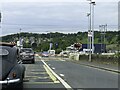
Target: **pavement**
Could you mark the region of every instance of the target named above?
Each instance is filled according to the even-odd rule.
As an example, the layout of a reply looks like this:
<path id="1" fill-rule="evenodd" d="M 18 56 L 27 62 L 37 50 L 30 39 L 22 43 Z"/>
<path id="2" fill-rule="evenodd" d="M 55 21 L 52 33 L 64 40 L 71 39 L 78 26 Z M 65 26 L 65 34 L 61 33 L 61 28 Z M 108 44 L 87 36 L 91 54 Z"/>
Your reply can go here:
<path id="1" fill-rule="evenodd" d="M 67 58 L 64 58 L 64 60 L 69 60 L 75 63 L 79 63 L 79 64 L 87 66 L 96 68 L 101 69 L 102 69 L 113 72 L 120 73 L 119 67 L 120 68 L 118 65 L 104 64 L 96 62 L 92 62 L 85 60 L 80 60 L 78 61 Z"/>

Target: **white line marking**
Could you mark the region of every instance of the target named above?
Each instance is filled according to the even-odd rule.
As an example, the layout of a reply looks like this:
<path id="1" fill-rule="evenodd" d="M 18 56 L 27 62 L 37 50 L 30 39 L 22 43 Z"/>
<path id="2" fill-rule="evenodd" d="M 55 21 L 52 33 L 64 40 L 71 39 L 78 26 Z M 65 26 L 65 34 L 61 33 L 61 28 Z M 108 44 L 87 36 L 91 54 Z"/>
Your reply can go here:
<path id="1" fill-rule="evenodd" d="M 54 69 L 56 68 L 52 67 L 53 70 L 56 70 Z"/>
<path id="2" fill-rule="evenodd" d="M 60 74 L 60 76 L 64 77 L 64 74 Z"/>
<path id="3" fill-rule="evenodd" d="M 44 60 L 40 60 L 42 61 L 45 66 L 46 64 L 46 66 L 55 76 L 65 87 L 65 88 L 69 90 L 73 90 L 71 86 L 60 77 L 58 76 L 60 75 L 58 75 L 48 66 Z"/>
<path id="4" fill-rule="evenodd" d="M 59 60 L 62 61 L 66 61 L 64 60 Z"/>

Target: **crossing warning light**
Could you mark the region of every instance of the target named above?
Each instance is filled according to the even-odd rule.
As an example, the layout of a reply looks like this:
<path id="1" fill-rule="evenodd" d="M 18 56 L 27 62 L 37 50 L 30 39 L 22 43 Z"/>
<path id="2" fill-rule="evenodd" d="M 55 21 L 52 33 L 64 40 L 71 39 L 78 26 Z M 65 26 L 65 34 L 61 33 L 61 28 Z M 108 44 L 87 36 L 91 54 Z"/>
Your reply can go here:
<path id="1" fill-rule="evenodd" d="M 82 48 L 82 44 L 80 43 L 75 43 L 74 46 L 74 48 L 78 49 Z"/>

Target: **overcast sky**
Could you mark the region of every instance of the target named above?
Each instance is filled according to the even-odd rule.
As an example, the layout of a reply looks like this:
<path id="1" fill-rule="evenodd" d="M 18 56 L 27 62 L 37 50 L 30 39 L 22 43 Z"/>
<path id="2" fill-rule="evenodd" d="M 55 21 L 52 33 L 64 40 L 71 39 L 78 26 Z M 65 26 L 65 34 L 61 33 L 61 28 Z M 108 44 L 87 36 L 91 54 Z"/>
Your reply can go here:
<path id="1" fill-rule="evenodd" d="M 25 0 L 2 0 L 0 9 L 2 13 L 2 26 L 1 24 L 2 31 L 1 35 L 5 35 L 9 34 L 16 33 L 20 32 L 20 27 L 22 32 L 36 32 L 40 33 L 51 32 L 64 32 L 68 33 L 69 32 L 73 32 L 77 33 L 79 31 L 87 31 L 88 29 L 88 20 L 87 16 L 86 16 L 89 11 L 89 2 L 85 0 L 43 0 Z M 117 30 L 118 22 L 118 0 L 104 0 L 104 2 L 99 1 L 101 0 L 96 0 L 95 13 L 95 30 L 98 30 L 100 24 L 108 24 L 108 30 Z"/>

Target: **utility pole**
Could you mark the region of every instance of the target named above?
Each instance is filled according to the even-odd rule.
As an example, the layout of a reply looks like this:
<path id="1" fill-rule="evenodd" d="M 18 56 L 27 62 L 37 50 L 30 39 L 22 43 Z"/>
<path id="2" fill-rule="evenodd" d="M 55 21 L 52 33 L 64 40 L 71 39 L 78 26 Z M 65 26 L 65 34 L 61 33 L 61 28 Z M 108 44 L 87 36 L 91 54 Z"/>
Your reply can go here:
<path id="1" fill-rule="evenodd" d="M 101 36 L 101 53 L 103 53 L 104 52 L 105 54 L 105 44 L 106 40 L 105 37 L 106 39 L 105 35 L 107 30 L 107 24 L 103 25 L 99 25 L 99 29 Z M 103 45 L 104 43 L 104 47 Z"/>

